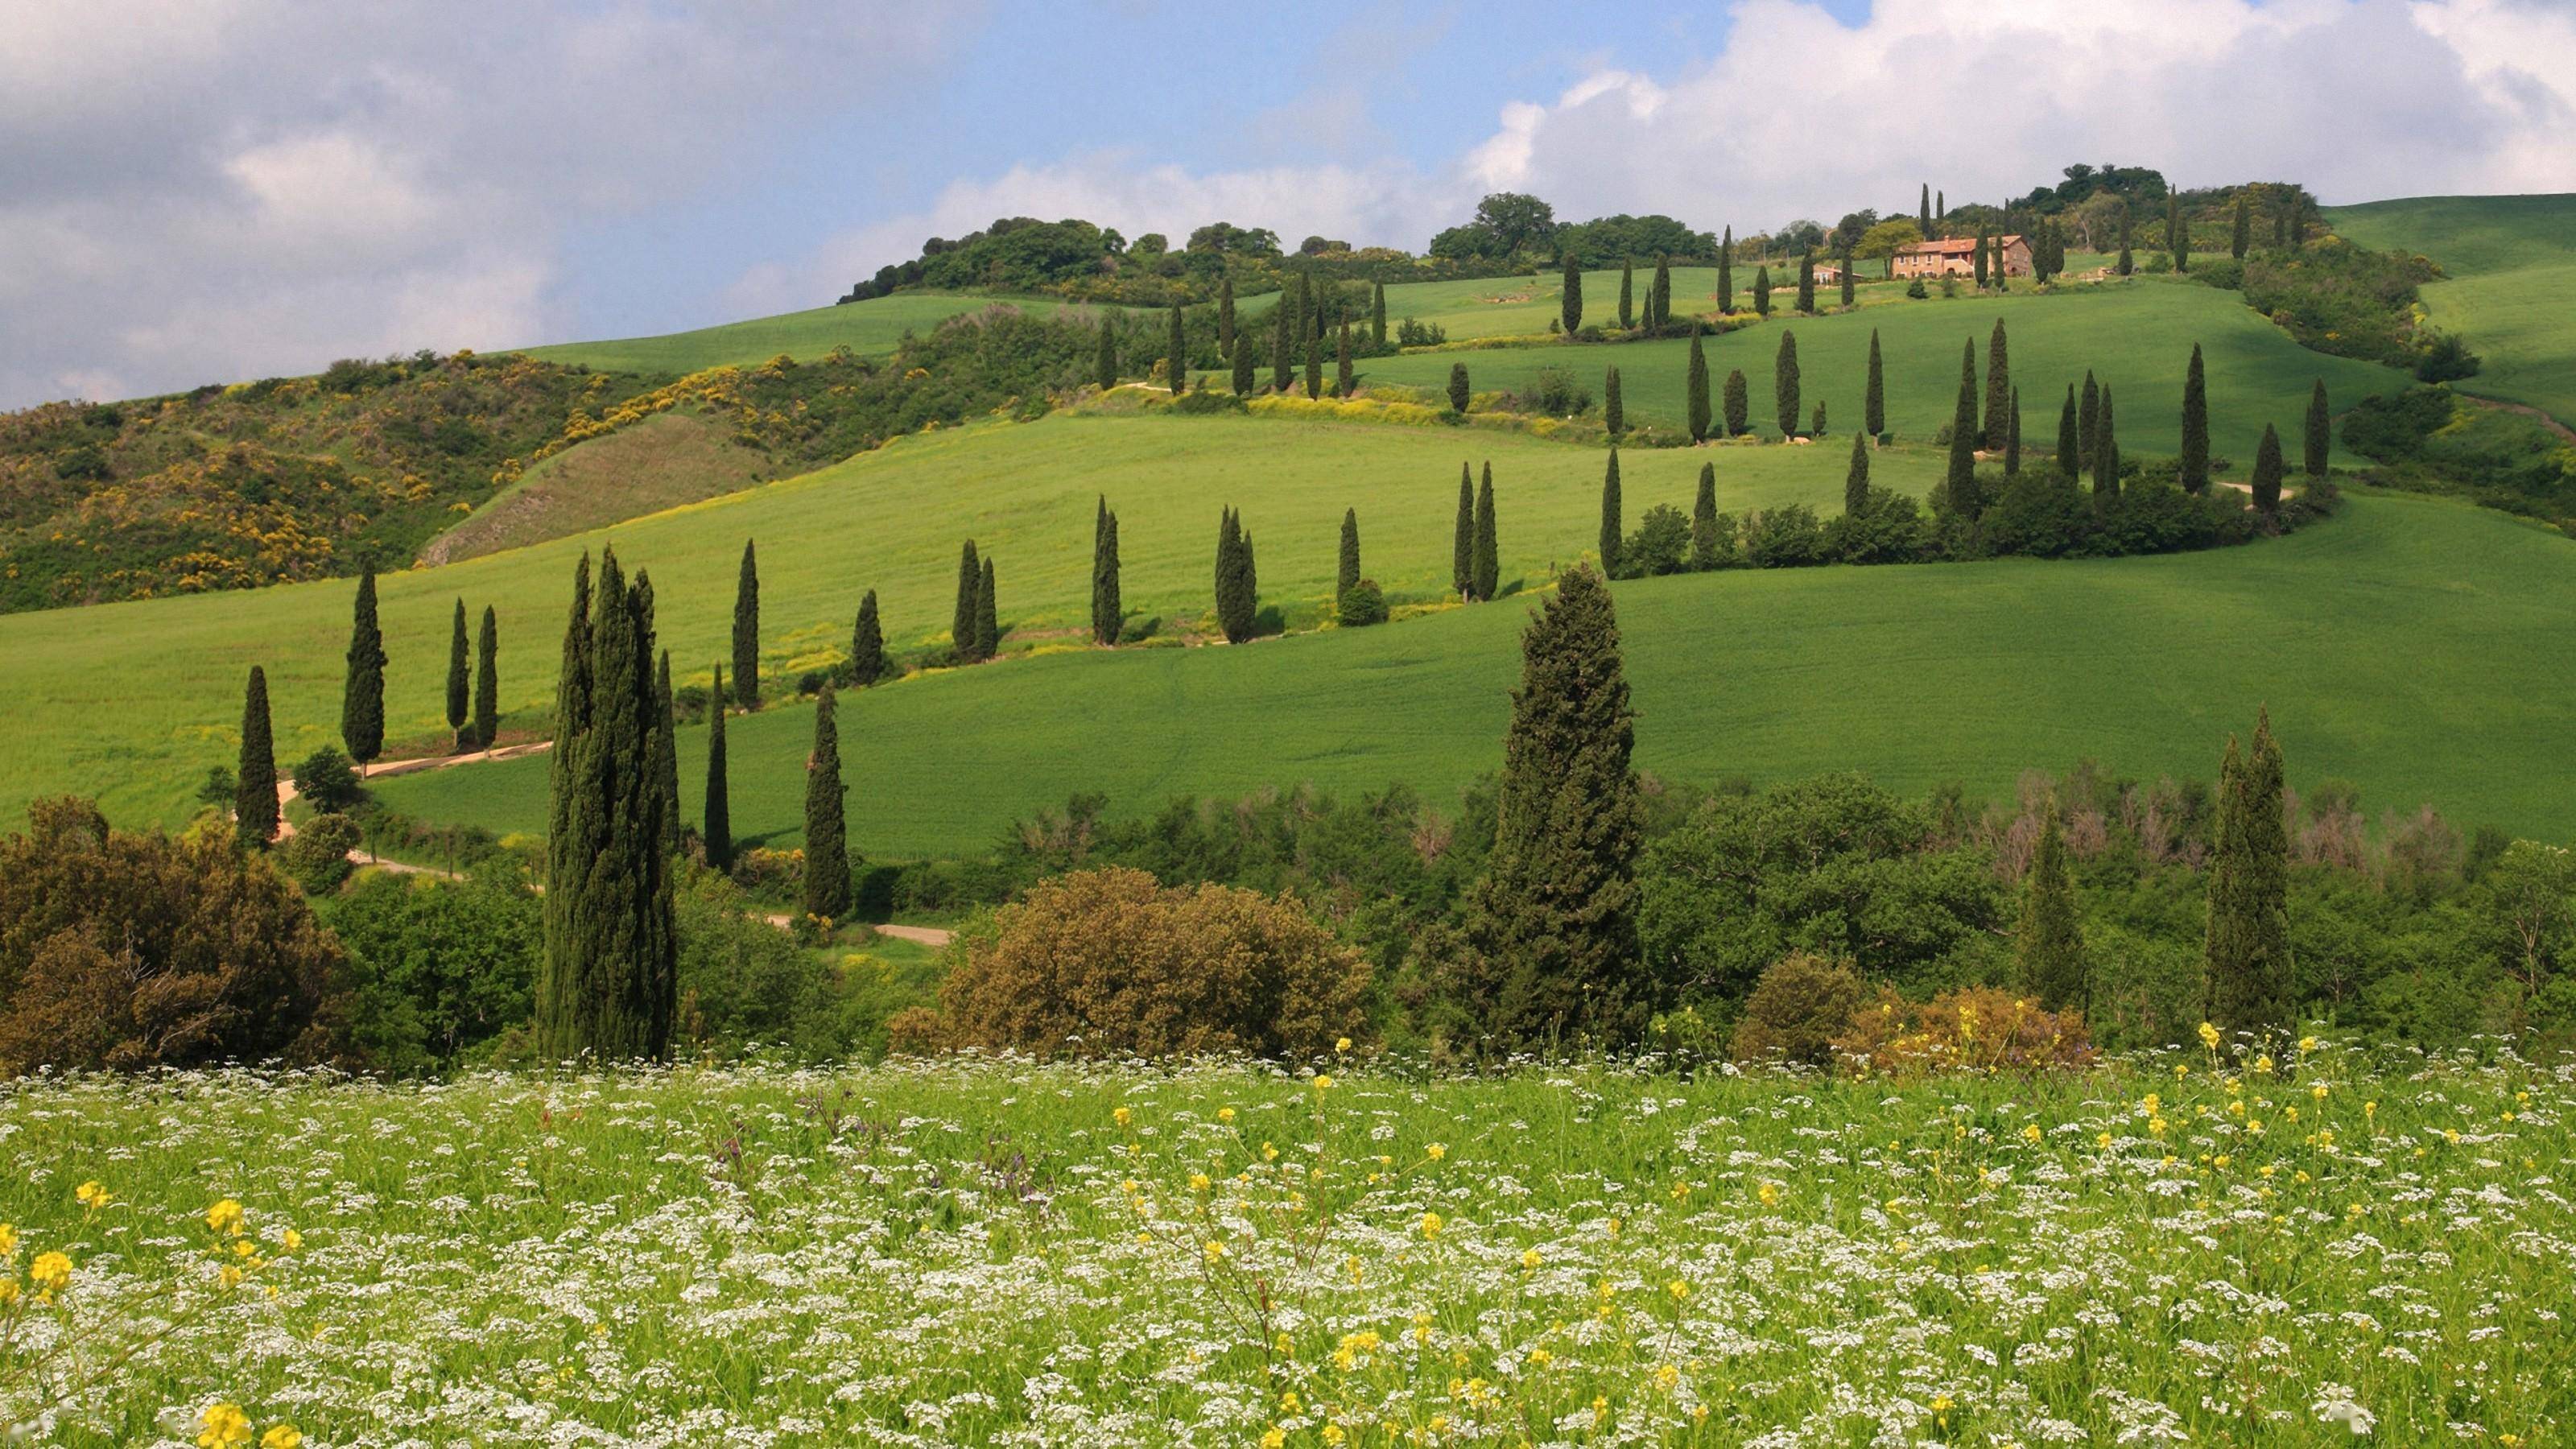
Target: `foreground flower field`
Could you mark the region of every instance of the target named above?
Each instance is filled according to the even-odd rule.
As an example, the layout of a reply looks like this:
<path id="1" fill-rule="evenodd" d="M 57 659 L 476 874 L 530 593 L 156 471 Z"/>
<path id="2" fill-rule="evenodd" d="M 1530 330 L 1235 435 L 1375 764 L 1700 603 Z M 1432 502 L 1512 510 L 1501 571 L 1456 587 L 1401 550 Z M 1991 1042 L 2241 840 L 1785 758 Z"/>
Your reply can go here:
<path id="1" fill-rule="evenodd" d="M 387 1087 L 248 1073 L 0 1086 L 1 1412 L 31 1444 L 114 1445 L 1427 1444 L 2398 1443 L 2564 1444 L 2576 1422 L 2576 1241 L 2566 1120 L 2576 1069 L 2321 1048 L 2252 1063 L 2197 1049 L 2056 1079 L 1952 1078 L 1903 1083 L 1579 1069 L 1423 1081 L 1342 1058 L 1308 1073 L 943 1063 L 823 1072 L 751 1067 Z"/>

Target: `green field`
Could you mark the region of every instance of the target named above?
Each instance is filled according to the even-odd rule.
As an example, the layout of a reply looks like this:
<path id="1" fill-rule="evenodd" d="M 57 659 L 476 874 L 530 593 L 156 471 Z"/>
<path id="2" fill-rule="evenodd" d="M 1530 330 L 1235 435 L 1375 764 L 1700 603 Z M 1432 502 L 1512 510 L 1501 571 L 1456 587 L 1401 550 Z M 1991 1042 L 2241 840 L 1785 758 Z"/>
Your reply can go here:
<path id="1" fill-rule="evenodd" d="M 2422 298 L 2436 326 L 2459 332 L 2483 359 L 2483 370 L 2458 390 L 2537 406 L 2564 423 L 2576 423 L 2576 194 L 2414 198 L 2332 209 L 2325 215 L 2336 231 L 2365 246 L 2420 251 L 2443 265 L 2449 278 L 2422 287 Z"/>
<path id="2" fill-rule="evenodd" d="M 2025 445 L 2051 449 L 2066 388 L 2089 369 L 2114 389 L 2118 438 L 2132 452 L 2169 454 L 2178 448 L 2182 379 L 2192 345 L 2202 345 L 2209 387 L 2213 448 L 2247 471 L 2266 422 L 2295 437 L 2315 380 L 2322 376 L 2337 410 L 2405 382 L 2392 368 L 2308 352 L 2229 293 L 2190 284 L 2137 279 L 2125 284 L 1875 306 L 1858 313 L 1793 320 L 1785 315 L 1707 342 L 1713 410 L 1730 369 L 1745 372 L 1753 427 L 1776 438 L 1773 373 L 1783 330 L 1797 335 L 1802 380 L 1801 428 L 1818 399 L 1827 403 L 1829 429 L 1846 435 L 1863 425 L 1868 340 L 1873 328 L 1881 334 L 1888 426 L 1902 438 L 1925 441 L 1953 415 L 1962 342 L 1974 340 L 1982 378 L 1989 335 L 1998 318 L 2006 324 L 2013 378 L 2023 394 Z M 1564 367 L 1598 396 L 1606 368 L 1619 367 L 1628 416 L 1678 427 L 1686 422 L 1687 341 L 1409 354 L 1362 364 L 1363 379 L 1442 389 L 1454 363 L 1465 363 L 1479 392 L 1524 385 L 1546 366 Z"/>
<path id="3" fill-rule="evenodd" d="M 988 297 L 927 293 L 902 294 L 665 335 L 508 349 L 556 363 L 602 370 L 680 375 L 719 365 L 753 366 L 783 353 L 799 360 L 818 358 L 843 345 L 861 355 L 887 355 L 906 332 L 926 331 L 948 317 L 993 305 L 998 299 L 1029 311 L 1052 310 L 1063 304 L 1049 299 Z"/>

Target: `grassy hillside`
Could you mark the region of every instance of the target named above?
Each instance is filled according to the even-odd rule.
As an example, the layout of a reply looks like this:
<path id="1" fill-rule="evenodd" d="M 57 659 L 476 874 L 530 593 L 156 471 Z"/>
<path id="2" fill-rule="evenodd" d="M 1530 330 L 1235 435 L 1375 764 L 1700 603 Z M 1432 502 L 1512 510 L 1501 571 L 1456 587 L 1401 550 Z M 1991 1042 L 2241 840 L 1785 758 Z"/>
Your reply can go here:
<path id="1" fill-rule="evenodd" d="M 1257 536 L 1264 599 L 1295 616 L 1315 615 L 1332 586 L 1342 510 L 1359 507 L 1368 570 L 1400 598 L 1446 591 L 1459 462 L 1491 458 L 1497 474 L 1503 577 L 1539 576 L 1595 538 L 1601 454 L 1506 434 L 1251 420 L 1056 416 L 1045 421 L 915 435 L 827 470 L 571 538 L 382 578 L 390 739 L 424 740 L 440 732 L 451 600 L 500 610 L 504 711 L 548 709 L 570 567 L 580 552 L 611 539 L 628 565 L 649 567 L 658 588 L 662 636 L 685 673 L 727 656 L 735 575 L 744 538 L 759 540 L 767 673 L 807 668 L 841 657 L 861 591 L 878 588 L 891 644 L 907 652 L 946 635 L 960 542 L 970 534 L 997 558 L 1006 648 L 1075 639 L 1086 625 L 1093 507 L 1104 491 L 1121 514 L 1127 605 L 1142 617 L 1194 618 L 1208 609 L 1217 511 L 1240 504 Z M 281 758 L 292 760 L 333 737 L 347 635 L 350 583 L 332 582 L 0 618 L 0 657 L 10 661 L 13 747 L 0 753 L 0 822 L 14 823 L 31 794 L 67 790 L 99 794 L 118 819 L 177 819 L 206 766 L 231 760 L 243 674 L 255 661 L 268 668 Z M 1800 497 L 1828 506 L 1839 497 L 1844 459 L 1830 449 L 1729 450 L 1718 458 L 1729 510 Z M 1700 457 L 1678 451 L 1635 455 L 1625 470 L 1632 513 L 1660 500 L 1687 506 Z M 1930 453 L 1898 451 L 1879 470 L 1882 482 L 1920 492 L 1939 467 Z"/>
<path id="2" fill-rule="evenodd" d="M 2372 812 L 2430 801 L 2457 817 L 2562 838 L 2576 821 L 2576 781 L 2562 768 L 2576 681 L 2563 666 L 2564 641 L 2576 626 L 2576 544 L 2493 513 L 2430 499 L 2370 496 L 2324 526 L 2249 548 L 2164 558 L 1725 573 L 1618 584 L 1617 599 L 1636 695 L 1640 765 L 1680 778 L 1769 780 L 1855 767 L 1909 792 L 1952 780 L 2000 794 L 2024 767 L 2062 768 L 2088 756 L 2125 775 L 2212 777 L 2222 739 L 2269 703 L 2297 786 L 2349 779 Z M 1408 781 L 1436 799 L 1497 763 L 1526 606 L 1510 599 L 1379 628 L 1205 649 L 1045 657 L 913 680 L 846 699 L 840 723 L 855 845 L 883 856 L 975 849 L 1015 817 L 1089 789 L 1134 812 L 1181 792 L 1226 793 L 1305 781 L 1340 790 Z M 810 710 L 784 706 L 730 727 L 734 822 L 743 835 L 787 842 L 797 837 Z M 402 809 L 507 831 L 543 828 L 545 767 L 532 759 L 388 781 L 383 794 Z M 682 731 L 684 801 L 697 809 L 704 730 Z"/>
<path id="3" fill-rule="evenodd" d="M 889 355 L 904 332 L 926 332 L 945 318 L 989 306 L 995 298 L 927 293 L 904 294 L 665 335 L 514 349 L 540 359 L 603 370 L 681 375 L 720 365 L 754 366 L 782 353 L 802 362 L 817 359 L 844 345 L 860 356 Z M 1012 298 L 1010 304 L 1032 312 L 1054 311 L 1062 304 L 1046 299 Z"/>
<path id="4" fill-rule="evenodd" d="M 2333 209 L 2325 214 L 2335 230 L 2366 246 L 2420 251 L 2442 264 L 2450 279 L 2423 286 L 2423 300 L 2437 326 L 2463 334 L 2485 362 L 2481 374 L 2459 385 L 2460 390 L 2540 406 L 2564 423 L 2576 423 L 2576 194 L 2415 198 Z"/>
<path id="5" fill-rule="evenodd" d="M 1818 399 L 1826 401 L 1831 429 L 1846 434 L 1862 425 L 1868 341 L 1873 328 L 1881 334 L 1889 425 L 1900 437 L 1926 441 L 1953 413 L 1962 341 L 1974 340 L 1981 377 L 1989 335 L 1998 318 L 2006 324 L 2014 379 L 2023 394 L 2025 444 L 2053 448 L 2064 390 L 2091 369 L 2114 389 L 2119 439 L 2132 452 L 2170 453 L 2178 449 L 2181 382 L 2192 345 L 2204 347 L 2214 448 L 2246 471 L 2267 421 L 2294 438 L 2314 380 L 2323 377 L 2338 411 L 2370 393 L 2402 387 L 2405 379 L 2390 368 L 2308 352 L 2228 293 L 2186 283 L 2139 280 L 2126 284 L 1868 307 L 1857 313 L 1793 320 L 1784 315 L 1707 342 L 1714 409 L 1729 369 L 1745 372 L 1753 426 L 1775 437 L 1773 375 L 1782 332 L 1797 334 L 1802 384 L 1801 427 Z M 1444 388 L 1452 365 L 1463 361 L 1479 391 L 1527 384 L 1543 367 L 1564 367 L 1598 395 L 1605 368 L 1618 366 L 1628 415 L 1679 426 L 1686 418 L 1687 341 L 1416 354 L 1371 360 L 1362 369 L 1367 380 Z"/>

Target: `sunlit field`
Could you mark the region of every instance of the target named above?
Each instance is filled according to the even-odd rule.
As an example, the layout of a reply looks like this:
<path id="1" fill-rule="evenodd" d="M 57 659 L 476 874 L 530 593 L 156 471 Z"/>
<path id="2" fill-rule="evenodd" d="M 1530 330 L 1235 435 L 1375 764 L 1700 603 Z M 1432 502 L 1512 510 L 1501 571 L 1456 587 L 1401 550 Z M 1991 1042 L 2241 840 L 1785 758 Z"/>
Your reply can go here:
<path id="1" fill-rule="evenodd" d="M 949 1064 L 835 1071 L 737 1067 L 384 1087 L 250 1073 L 12 1083 L 0 1103 L 9 1292 L 0 1320 L 0 1405 L 27 1444 L 487 1444 L 2218 1444 L 2567 1442 L 2576 1344 L 2565 1323 L 2576 1242 L 2566 1116 L 2576 1071 L 2320 1047 L 2247 1062 L 2195 1046 L 2074 1076 L 1876 1080 L 1535 1067 L 1488 1079 L 1420 1079 L 1354 1051 L 1298 1070 Z"/>

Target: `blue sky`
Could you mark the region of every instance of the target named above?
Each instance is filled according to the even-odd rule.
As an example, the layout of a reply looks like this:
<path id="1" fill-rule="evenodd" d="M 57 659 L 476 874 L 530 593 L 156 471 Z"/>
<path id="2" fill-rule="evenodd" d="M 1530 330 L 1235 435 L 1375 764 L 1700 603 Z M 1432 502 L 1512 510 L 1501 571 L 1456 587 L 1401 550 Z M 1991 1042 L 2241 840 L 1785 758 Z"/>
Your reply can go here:
<path id="1" fill-rule="evenodd" d="M 2297 179 L 2331 202 L 2443 192 L 2576 191 L 2576 10 L 2560 0 L 2031 0 L 1738 0 L 1680 8 L 1551 2 L 1284 8 L 1119 0 L 1048 4 L 898 0 L 385 0 L 329 10 L 298 0 L 13 0 L 11 44 L 0 48 L 0 407 L 64 397 L 111 398 L 321 367 L 335 357 L 663 331 L 827 303 L 858 276 L 1004 214 L 1082 215 L 1133 235 L 1218 220 L 1416 248 L 1492 189 L 1534 190 L 1569 218 L 1663 210 L 1709 230 L 1907 206 L 1925 180 L 1963 201 L 2020 194 L 2074 161 L 2155 165 L 2185 184 Z"/>

